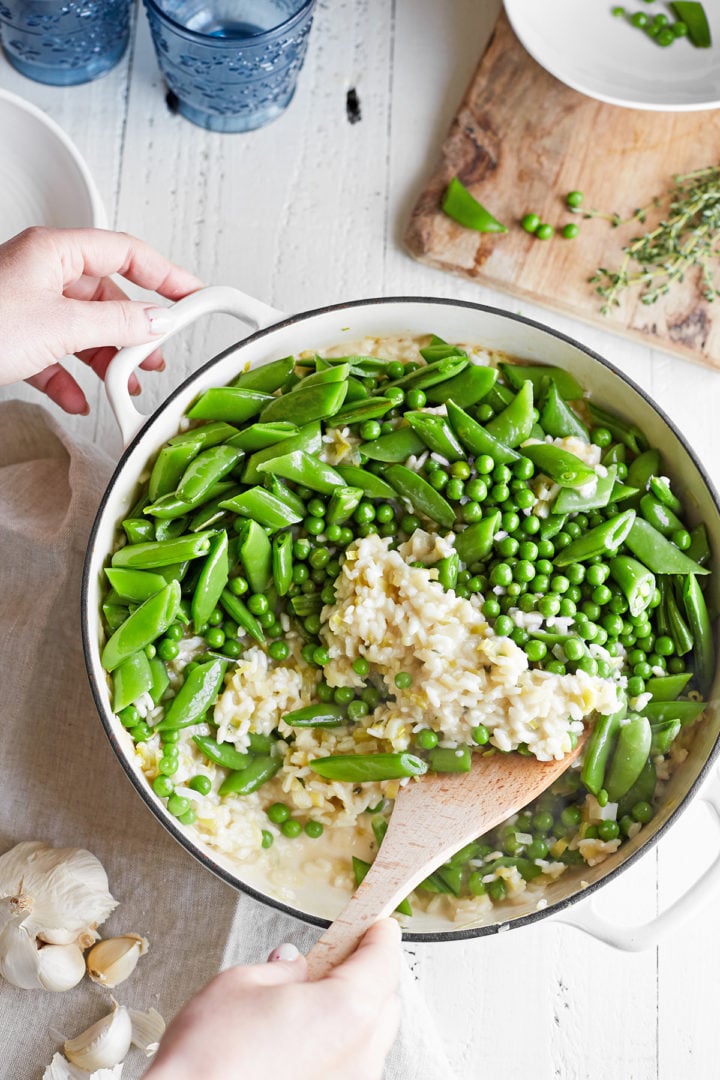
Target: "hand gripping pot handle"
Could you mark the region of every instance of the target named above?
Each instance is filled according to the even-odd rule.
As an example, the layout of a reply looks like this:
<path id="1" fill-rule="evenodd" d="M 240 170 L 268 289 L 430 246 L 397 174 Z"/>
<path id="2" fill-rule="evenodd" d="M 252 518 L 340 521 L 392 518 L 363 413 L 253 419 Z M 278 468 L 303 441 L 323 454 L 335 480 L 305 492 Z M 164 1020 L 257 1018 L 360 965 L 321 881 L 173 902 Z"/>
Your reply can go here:
<path id="1" fill-rule="evenodd" d="M 712 903 L 716 904 L 720 895 L 720 852 L 708 867 L 679 898 L 657 917 L 644 924 L 629 926 L 621 926 L 598 914 L 594 909 L 592 897 L 558 917 L 554 921 L 573 926 L 602 942 L 623 951 L 638 952 L 657 946 L 666 935 L 679 929 Z M 720 822 L 720 772 L 716 772 L 706 784 L 699 797 Z"/>
<path id="2" fill-rule="evenodd" d="M 125 348 L 119 351 L 107 369 L 105 380 L 106 392 L 121 433 L 124 445 L 129 443 L 146 418 L 135 408 L 128 390 L 128 380 L 133 370 L 172 335 L 185 328 L 203 316 L 218 313 L 233 315 L 256 330 L 264 328 L 285 318 L 285 314 L 238 290 L 228 286 L 209 286 L 185 297 L 167 309 L 171 325 L 167 332 L 145 344 Z"/>

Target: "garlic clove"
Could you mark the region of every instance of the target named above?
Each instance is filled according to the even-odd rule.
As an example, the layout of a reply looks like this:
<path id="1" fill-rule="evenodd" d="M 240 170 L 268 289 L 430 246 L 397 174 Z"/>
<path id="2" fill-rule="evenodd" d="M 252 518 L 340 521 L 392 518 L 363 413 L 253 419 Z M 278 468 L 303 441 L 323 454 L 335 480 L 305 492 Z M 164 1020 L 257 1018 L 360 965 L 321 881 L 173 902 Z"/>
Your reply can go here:
<path id="1" fill-rule="evenodd" d="M 106 919 L 117 904 L 108 889 L 107 874 L 98 859 L 85 849 L 55 848 L 42 842 L 33 841 L 20 843 L 0 857 L 0 897 L 11 897 L 27 912 L 26 929 L 30 935 L 53 944 L 71 944 L 82 934 L 91 931 Z"/>
<path id="2" fill-rule="evenodd" d="M 119 1063 L 111 1068 L 104 1068 L 90 1073 L 70 1063 L 59 1053 L 55 1053 L 51 1063 L 46 1069 L 43 1075 L 43 1080 L 121 1080 L 123 1063 Z"/>
<path id="3" fill-rule="evenodd" d="M 103 940 L 94 945 L 88 954 L 86 961 L 89 977 L 94 981 L 109 988 L 114 988 L 130 976 L 134 970 L 140 957 L 148 951 L 149 943 L 145 938 L 133 933 Z"/>
<path id="4" fill-rule="evenodd" d="M 0 926 L 0 975 L 14 986 L 25 989 L 36 989 L 41 987 L 39 976 L 39 956 L 34 940 L 27 932 L 23 924 L 23 915 L 7 915 L 7 910 L 13 910 L 11 901 L 4 899 L 0 903 Z"/>
<path id="5" fill-rule="evenodd" d="M 143 1051 L 149 1058 L 157 1052 L 161 1038 L 167 1028 L 163 1018 L 153 1007 L 146 1012 L 132 1009 L 129 1010 L 132 1026 L 132 1045 Z"/>
<path id="6" fill-rule="evenodd" d="M 83 977 L 85 970 L 85 959 L 82 949 L 73 943 L 68 945 L 46 945 L 37 951 L 39 966 L 38 976 L 40 982 L 45 989 L 52 991 L 65 991 L 77 985 Z"/>
<path id="7" fill-rule="evenodd" d="M 67 1040 L 64 1045 L 65 1055 L 71 1063 L 89 1072 L 101 1069 L 108 1069 L 122 1062 L 129 1050 L 131 1044 L 132 1026 L 128 1010 L 114 1002 L 112 1011 L 74 1039 Z"/>

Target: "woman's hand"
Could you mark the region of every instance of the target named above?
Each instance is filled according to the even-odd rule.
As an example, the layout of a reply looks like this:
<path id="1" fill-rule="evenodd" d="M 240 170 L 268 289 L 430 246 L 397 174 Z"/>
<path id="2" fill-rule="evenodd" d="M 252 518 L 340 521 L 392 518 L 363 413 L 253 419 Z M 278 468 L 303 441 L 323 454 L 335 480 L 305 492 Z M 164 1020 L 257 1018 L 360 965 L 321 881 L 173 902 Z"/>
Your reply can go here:
<path id="1" fill-rule="evenodd" d="M 148 342 L 165 331 L 165 310 L 145 301 L 130 301 L 109 275 L 116 274 L 145 289 L 153 290 L 169 300 L 177 300 L 203 286 L 201 281 L 131 235 L 97 229 L 62 229 L 30 228 L 0 246 L 0 313 L 3 319 L 0 340 L 0 386 L 24 379 L 39 389 L 70 414 L 88 413 L 87 399 L 76 381 L 58 361 L 73 353 L 102 377 L 118 348 Z M 165 365 L 159 351 L 147 358 L 141 366 L 146 369 L 161 369 Z M 132 393 L 141 391 L 134 375 L 129 382 Z"/>
<path id="2" fill-rule="evenodd" d="M 145 1080 L 236 1080 L 240 1077 L 261 1080 L 381 1080 L 384 1062 L 399 1025 L 399 1002 L 396 993 L 399 976 L 400 930 L 394 919 L 385 919 L 372 926 L 352 956 L 320 981 L 308 984 L 305 958 L 281 959 L 286 945 L 271 955 L 271 963 L 228 969 L 212 980 L 175 1018 L 162 1039 L 156 1059 L 145 1075 Z"/>

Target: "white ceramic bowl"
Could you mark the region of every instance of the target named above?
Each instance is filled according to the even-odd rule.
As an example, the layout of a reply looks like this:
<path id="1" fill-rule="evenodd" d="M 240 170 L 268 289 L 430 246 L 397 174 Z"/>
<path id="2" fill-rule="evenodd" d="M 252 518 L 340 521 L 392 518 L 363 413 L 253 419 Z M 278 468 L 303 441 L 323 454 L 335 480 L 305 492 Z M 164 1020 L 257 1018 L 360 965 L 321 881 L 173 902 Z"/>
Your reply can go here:
<path id="1" fill-rule="evenodd" d="M 14 94 L 0 90 L 0 209 L 0 243 L 30 226 L 41 225 L 52 227 L 104 227 L 106 223 L 105 211 L 94 181 L 79 151 L 58 124 L 37 107 Z"/>
<path id="2" fill-rule="evenodd" d="M 682 38 L 667 47 L 660 47 L 640 29 L 631 26 L 625 18 L 612 16 L 612 0 L 504 0 L 506 12 L 515 33 L 530 55 L 551 74 L 570 87 L 598 100 L 631 108 L 664 111 L 687 111 L 720 108 L 720 4 L 715 0 L 706 0 L 704 6 L 710 26 L 713 44 L 710 48 L 697 48 Z M 667 3 L 646 4 L 631 0 L 624 6 L 629 14 L 641 9 L 649 16 L 668 13 Z"/>
<path id="3" fill-rule="evenodd" d="M 267 877 L 262 860 L 248 866 L 212 849 L 170 815 L 141 772 L 129 734 L 112 711 L 108 680 L 100 662 L 102 632 L 100 608 L 104 571 L 119 523 L 136 500 L 137 481 L 160 446 L 177 431 L 183 414 L 206 387 L 228 384 L 240 371 L 310 348 L 317 349 L 370 336 L 437 334 L 447 340 L 472 342 L 525 359 L 558 365 L 572 372 L 597 402 L 640 425 L 652 445 L 660 447 L 691 521 L 705 521 L 714 552 L 720 552 L 720 509 L 713 485 L 672 423 L 628 377 L 575 341 L 522 317 L 477 304 L 430 298 L 360 300 L 287 317 L 231 288 L 208 288 L 181 301 L 173 308 L 174 332 L 203 315 L 219 311 L 234 314 L 258 330 L 198 370 L 147 420 L 138 413 L 126 390 L 129 373 L 158 342 L 125 350 L 112 362 L 105 379 L 110 399 L 128 446 L 109 484 L 90 537 L 83 582 L 83 635 L 86 663 L 95 700 L 108 737 L 128 777 L 154 815 L 185 848 L 225 881 L 267 903 L 320 926 L 338 914 L 347 897 L 329 882 L 309 881 L 289 889 Z M 547 889 L 547 907 L 538 911 L 536 897 L 496 906 L 494 923 L 468 920 L 453 923 L 434 915 L 420 913 L 412 919 L 405 936 L 412 940 L 443 940 L 491 933 L 563 912 L 568 905 L 608 881 L 654 842 L 694 792 L 720 750 L 720 677 L 711 694 L 707 721 L 699 728 L 690 756 L 674 775 L 652 822 L 599 866 L 571 868 Z M 691 908 L 699 892 L 720 885 L 720 858 L 710 880 L 690 888 L 685 908 Z M 715 575 L 713 603 L 717 610 L 720 593 L 720 575 Z M 591 931 L 611 941 L 614 934 L 595 925 Z"/>

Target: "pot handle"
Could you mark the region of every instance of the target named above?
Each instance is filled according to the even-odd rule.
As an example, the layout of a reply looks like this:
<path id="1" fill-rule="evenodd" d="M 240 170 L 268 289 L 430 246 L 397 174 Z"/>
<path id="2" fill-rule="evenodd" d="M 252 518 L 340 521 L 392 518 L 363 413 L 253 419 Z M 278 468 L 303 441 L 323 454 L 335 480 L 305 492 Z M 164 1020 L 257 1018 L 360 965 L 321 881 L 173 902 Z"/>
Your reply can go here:
<path id="1" fill-rule="evenodd" d="M 717 857 L 683 895 L 658 916 L 647 923 L 633 926 L 620 926 L 595 912 L 593 898 L 575 906 L 566 913 L 556 917 L 554 921 L 573 926 L 602 942 L 623 951 L 638 952 L 657 946 L 668 933 L 674 932 L 712 903 L 716 903 L 720 892 L 720 852 Z M 720 822 L 720 773 L 716 773 L 698 798 L 704 802 Z"/>
<path id="2" fill-rule="evenodd" d="M 227 286 L 209 286 L 189 295 L 167 308 L 170 325 L 168 331 L 145 344 L 120 349 L 108 367 L 105 378 L 106 393 L 126 446 L 147 418 L 135 408 L 128 389 L 128 378 L 136 367 L 171 336 L 204 315 L 219 313 L 232 315 L 251 326 L 253 330 L 262 329 L 285 318 L 285 314 L 254 298 L 234 288 Z"/>

